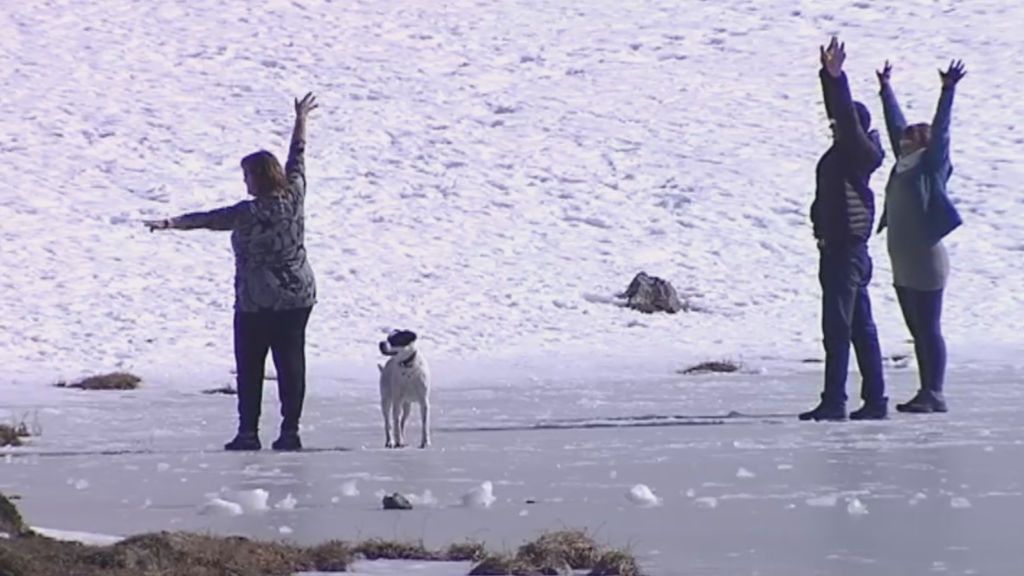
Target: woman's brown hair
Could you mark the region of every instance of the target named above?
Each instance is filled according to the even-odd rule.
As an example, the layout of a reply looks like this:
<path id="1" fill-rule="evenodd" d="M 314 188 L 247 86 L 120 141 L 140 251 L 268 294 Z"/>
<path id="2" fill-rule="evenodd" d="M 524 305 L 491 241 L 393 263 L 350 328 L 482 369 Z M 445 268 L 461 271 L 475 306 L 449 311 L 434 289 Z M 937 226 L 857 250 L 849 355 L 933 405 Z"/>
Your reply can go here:
<path id="1" fill-rule="evenodd" d="M 287 190 L 287 180 L 281 165 L 277 159 L 270 151 L 261 150 L 244 157 L 241 161 L 241 167 L 248 176 L 250 188 L 250 193 L 254 196 L 268 196 L 285 194 Z"/>

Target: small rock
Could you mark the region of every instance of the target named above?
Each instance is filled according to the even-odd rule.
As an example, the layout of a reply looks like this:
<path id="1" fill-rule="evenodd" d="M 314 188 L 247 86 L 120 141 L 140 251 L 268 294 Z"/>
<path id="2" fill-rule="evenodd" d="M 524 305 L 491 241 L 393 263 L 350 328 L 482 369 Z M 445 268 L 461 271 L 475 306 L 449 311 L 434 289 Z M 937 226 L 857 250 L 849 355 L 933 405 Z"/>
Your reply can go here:
<path id="1" fill-rule="evenodd" d="M 668 282 L 660 278 L 650 276 L 643 272 L 639 272 L 634 278 L 625 291 L 617 296 L 627 300 L 626 306 L 645 313 L 650 313 L 662 311 L 672 314 L 688 309 L 679 298 L 678 294 L 673 286 Z"/>
<path id="2" fill-rule="evenodd" d="M 395 493 L 391 495 L 385 495 L 382 500 L 382 503 L 384 510 L 412 510 L 413 506 L 406 497 L 399 493 Z"/>

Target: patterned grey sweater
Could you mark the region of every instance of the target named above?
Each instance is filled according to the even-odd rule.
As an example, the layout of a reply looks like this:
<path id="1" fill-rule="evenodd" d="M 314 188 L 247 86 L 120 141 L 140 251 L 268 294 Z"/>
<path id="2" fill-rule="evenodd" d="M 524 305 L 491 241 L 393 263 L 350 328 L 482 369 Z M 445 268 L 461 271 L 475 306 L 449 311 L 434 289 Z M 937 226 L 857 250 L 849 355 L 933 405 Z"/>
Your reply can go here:
<path id="1" fill-rule="evenodd" d="M 315 279 L 304 245 L 304 199 L 306 188 L 303 141 L 296 141 L 291 144 L 285 168 L 288 184 L 287 194 L 271 197 L 259 197 L 207 212 L 190 213 L 174 218 L 171 223 L 175 229 L 189 229 L 200 228 L 232 231 L 231 240 L 235 258 L 235 309 L 244 313 L 271 310 L 286 310 L 313 306 L 316 301 Z"/>

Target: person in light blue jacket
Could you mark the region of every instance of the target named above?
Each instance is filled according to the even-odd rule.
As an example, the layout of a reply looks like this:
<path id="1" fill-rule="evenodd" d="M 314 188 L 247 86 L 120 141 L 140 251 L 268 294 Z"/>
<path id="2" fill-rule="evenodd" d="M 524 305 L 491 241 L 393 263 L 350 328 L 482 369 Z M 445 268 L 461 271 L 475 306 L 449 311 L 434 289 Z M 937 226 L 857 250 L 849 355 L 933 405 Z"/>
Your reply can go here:
<path id="1" fill-rule="evenodd" d="M 963 223 L 945 188 L 952 173 L 950 157 L 950 128 L 953 99 L 956 85 L 967 73 L 961 61 L 951 62 L 946 71 L 939 71 L 942 87 L 937 109 L 932 123 L 906 124 L 891 84 L 892 65 L 886 61 L 882 71 L 877 72 L 887 130 L 897 161 L 886 186 L 884 207 L 878 231 L 888 228 L 887 244 L 898 300 L 906 323 L 913 338 L 919 369 L 920 389 L 910 401 L 897 405 L 897 411 L 911 413 L 947 412 L 947 407 L 943 393 L 947 354 L 941 327 L 942 299 L 949 272 L 949 260 L 942 239 Z"/>

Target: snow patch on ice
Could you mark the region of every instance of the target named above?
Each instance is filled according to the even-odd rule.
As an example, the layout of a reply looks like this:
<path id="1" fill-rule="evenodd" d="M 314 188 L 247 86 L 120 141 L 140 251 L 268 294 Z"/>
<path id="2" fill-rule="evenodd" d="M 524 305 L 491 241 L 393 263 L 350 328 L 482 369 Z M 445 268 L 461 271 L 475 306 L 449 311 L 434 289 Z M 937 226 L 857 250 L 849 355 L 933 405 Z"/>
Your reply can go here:
<path id="1" fill-rule="evenodd" d="M 472 508 L 490 508 L 496 499 L 493 493 L 493 485 L 491 481 L 486 481 L 461 496 L 460 502 L 462 506 Z"/>
<path id="2" fill-rule="evenodd" d="M 853 497 L 848 500 L 847 507 L 847 511 L 850 515 L 857 516 L 868 515 L 868 508 L 858 497 Z"/>
<path id="3" fill-rule="evenodd" d="M 201 506 L 199 513 L 206 516 L 239 516 L 244 514 L 244 509 L 240 504 L 217 497 L 213 497 Z"/>
<path id="4" fill-rule="evenodd" d="M 951 507 L 955 509 L 967 509 L 972 507 L 972 503 L 968 499 L 964 497 L 953 497 L 950 501 Z"/>
<path id="5" fill-rule="evenodd" d="M 289 511 L 294 510 L 297 504 L 297 498 L 296 500 L 290 492 L 283 499 L 274 504 L 274 509 L 281 510 Z"/>
<path id="6" fill-rule="evenodd" d="M 806 505 L 813 507 L 835 507 L 838 502 L 838 497 L 835 495 L 823 495 L 825 496 L 814 497 L 806 500 Z"/>
<path id="7" fill-rule="evenodd" d="M 635 484 L 626 494 L 626 498 L 635 505 L 642 507 L 652 507 L 662 505 L 662 499 L 655 494 L 646 484 Z"/>
<path id="8" fill-rule="evenodd" d="M 357 479 L 350 479 L 341 484 L 340 489 L 341 494 L 346 497 L 356 497 L 360 495 L 360 492 L 357 485 L 358 482 Z"/>

